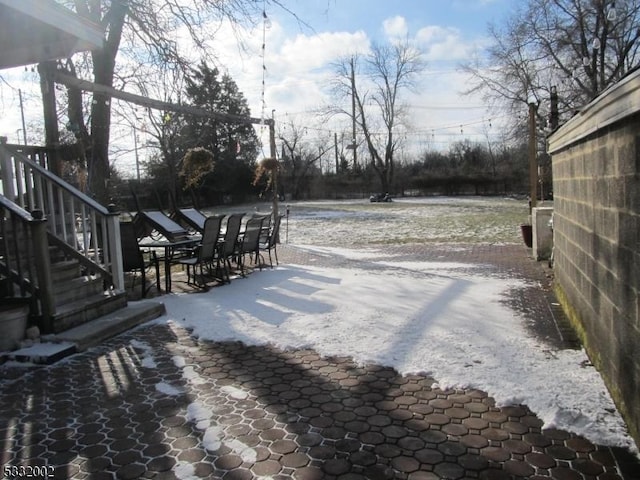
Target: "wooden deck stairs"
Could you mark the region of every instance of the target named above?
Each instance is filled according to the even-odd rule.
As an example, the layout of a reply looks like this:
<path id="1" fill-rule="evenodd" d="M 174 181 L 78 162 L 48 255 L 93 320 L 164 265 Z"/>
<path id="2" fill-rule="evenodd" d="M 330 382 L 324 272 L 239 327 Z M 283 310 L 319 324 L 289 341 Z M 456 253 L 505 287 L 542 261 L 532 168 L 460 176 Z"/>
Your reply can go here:
<path id="1" fill-rule="evenodd" d="M 63 357 L 99 344 L 107 339 L 149 320 L 159 317 L 165 313 L 164 304 L 156 301 L 128 302 L 127 292 L 104 288 L 104 281 L 100 274 L 87 273 L 78 261 L 68 258 L 56 247 L 50 246 L 51 270 L 55 303 L 55 312 L 51 320 L 51 331 L 43 335 L 32 344 L 10 335 L 0 345 L 0 364 L 3 360 L 15 360 L 49 364 Z M 1 288 L 8 282 L 0 273 L 0 317 L 11 318 L 18 324 L 28 324 L 29 311 L 24 306 L 29 300 L 12 298 L 8 295 L 7 288 Z M 0 247 L 0 265 L 6 260 Z M 3 240 L 0 236 L 0 246 Z"/>

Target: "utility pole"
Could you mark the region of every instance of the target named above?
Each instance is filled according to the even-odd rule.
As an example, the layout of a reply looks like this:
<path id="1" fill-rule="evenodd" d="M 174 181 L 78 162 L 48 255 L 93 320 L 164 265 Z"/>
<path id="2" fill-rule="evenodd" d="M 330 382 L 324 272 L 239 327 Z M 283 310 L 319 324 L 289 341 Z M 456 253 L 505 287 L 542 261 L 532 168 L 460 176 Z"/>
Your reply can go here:
<path id="1" fill-rule="evenodd" d="M 557 90 L 556 86 L 552 86 L 550 96 L 550 122 L 549 120 L 551 130 L 554 131 L 556 130 L 559 124 L 558 98 Z"/>
<path id="2" fill-rule="evenodd" d="M 337 136 L 337 132 L 334 132 L 334 143 L 335 161 L 336 175 L 340 174 L 339 173 L 339 160 L 338 149 Z"/>
<path id="3" fill-rule="evenodd" d="M 18 90 L 19 95 L 19 99 L 21 114 L 22 128 L 24 143 L 24 145 L 27 145 L 27 135 L 25 123 L 24 109 L 21 89 Z"/>
<path id="4" fill-rule="evenodd" d="M 351 97 L 352 103 L 352 142 L 351 146 L 353 149 L 353 165 L 354 171 L 357 171 L 356 134 L 356 121 L 355 88 L 355 74 L 354 59 L 355 58 L 351 57 L 350 66 L 351 64 L 351 85 L 352 93 Z"/>
<path id="5" fill-rule="evenodd" d="M 137 181 L 139 184 L 140 180 L 140 167 L 139 160 L 138 147 L 137 130 L 135 126 L 133 127 L 134 135 L 134 149 L 135 153 L 136 171 L 136 175 Z"/>
<path id="6" fill-rule="evenodd" d="M 272 201 L 272 212 L 274 220 L 278 218 L 279 212 L 279 207 L 278 203 L 279 199 L 278 174 L 278 166 L 276 166 L 272 173 L 272 186 L 274 194 Z M 277 153 L 275 135 L 275 110 L 272 110 L 272 119 L 267 120 L 269 128 L 269 133 L 270 155 L 274 162 L 277 160 Z"/>

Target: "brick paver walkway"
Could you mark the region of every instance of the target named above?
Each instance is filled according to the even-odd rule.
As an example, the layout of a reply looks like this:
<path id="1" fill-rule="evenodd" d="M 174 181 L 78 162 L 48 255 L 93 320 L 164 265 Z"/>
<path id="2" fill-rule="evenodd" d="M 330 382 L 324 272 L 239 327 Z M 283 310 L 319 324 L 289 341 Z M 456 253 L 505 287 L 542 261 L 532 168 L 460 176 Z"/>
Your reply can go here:
<path id="1" fill-rule="evenodd" d="M 23 369 L 21 375 L 4 365 L 0 399 L 1 461 L 6 478 L 21 478 L 17 466 L 48 465 L 57 478 L 91 479 L 118 478 L 332 479 L 336 478 L 461 479 L 545 478 L 606 480 L 632 478 L 640 469 L 634 458 L 563 431 L 541 429 L 542 423 L 525 405 L 497 408 L 488 393 L 477 390 L 444 391 L 434 386 L 434 379 L 423 375 L 399 376 L 393 369 L 376 365 L 358 365 L 348 358 L 322 358 L 312 350 L 282 351 L 274 348 L 197 340 L 177 324 L 145 326 L 120 336 L 96 348 L 47 367 Z M 541 317 L 540 334 L 561 345 L 566 343 L 558 333 L 548 301 L 544 269 L 526 258 L 526 251 L 513 246 L 481 246 L 457 250 L 434 247 L 400 247 L 411 258 L 463 261 L 480 265 L 487 273 L 541 280 L 541 287 L 525 293 L 526 302 L 514 300 L 514 307 L 525 309 L 527 315 Z M 290 247 L 281 248 L 280 260 L 313 263 L 332 263 L 332 258 L 310 255 Z"/>

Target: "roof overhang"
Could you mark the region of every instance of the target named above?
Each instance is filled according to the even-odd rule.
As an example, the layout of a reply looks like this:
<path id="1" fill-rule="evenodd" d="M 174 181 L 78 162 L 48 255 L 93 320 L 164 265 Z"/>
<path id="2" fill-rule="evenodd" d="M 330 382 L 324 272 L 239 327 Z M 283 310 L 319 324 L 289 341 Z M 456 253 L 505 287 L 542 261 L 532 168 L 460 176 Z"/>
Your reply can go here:
<path id="1" fill-rule="evenodd" d="M 576 143 L 592 134 L 609 126 L 625 118 L 640 113 L 640 69 L 633 71 L 617 83 L 610 87 L 588 104 L 578 113 L 548 137 L 548 153 L 553 154 Z"/>
<path id="2" fill-rule="evenodd" d="M 38 63 L 42 61 L 68 57 L 77 52 L 103 48 L 104 33 L 98 25 L 88 21 L 52 0 L 0 0 L 0 69 Z"/>

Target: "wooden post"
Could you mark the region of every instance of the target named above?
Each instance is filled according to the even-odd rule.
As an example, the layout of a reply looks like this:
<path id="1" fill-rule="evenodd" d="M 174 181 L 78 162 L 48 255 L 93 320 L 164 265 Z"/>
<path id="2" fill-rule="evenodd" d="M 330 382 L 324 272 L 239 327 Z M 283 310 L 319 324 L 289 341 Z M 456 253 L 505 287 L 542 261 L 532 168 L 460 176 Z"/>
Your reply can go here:
<path id="1" fill-rule="evenodd" d="M 10 155 L 8 153 L 5 146 L 7 142 L 7 137 L 0 137 L 0 169 L 2 172 L 2 194 L 11 201 L 15 203 L 16 199 L 14 181 L 14 173 Z"/>
<path id="2" fill-rule="evenodd" d="M 42 319 L 42 327 L 45 332 L 50 333 L 53 331 L 52 319 L 55 314 L 55 304 L 53 290 L 51 271 L 51 265 L 48 246 L 47 231 L 46 226 L 47 222 L 42 210 L 34 210 L 31 214 L 33 219 L 29 224 L 33 241 L 34 255 L 34 259 L 36 266 L 36 272 L 40 294 L 40 303 Z"/>
<path id="3" fill-rule="evenodd" d="M 278 182 L 278 166 L 272 171 L 272 187 L 274 192 L 273 203 L 272 211 L 274 220 L 277 219 L 279 211 L 278 204 L 279 199 Z M 270 151 L 270 155 L 273 160 L 277 160 L 276 144 L 275 139 L 275 120 L 271 119 L 269 122 Z"/>
<path id="4" fill-rule="evenodd" d="M 529 149 L 528 147 L 529 157 L 530 195 L 530 214 L 532 209 L 536 207 L 537 203 L 538 168 L 536 155 L 537 151 L 536 130 L 536 104 L 532 102 L 529 105 Z"/>
<path id="5" fill-rule="evenodd" d="M 111 270 L 113 287 L 117 291 L 124 291 L 125 289 L 122 252 L 120 231 L 119 214 L 116 210 L 115 205 L 111 204 L 108 207 L 110 213 L 106 218 L 108 237 L 109 258 L 111 259 Z"/>

